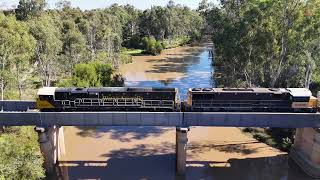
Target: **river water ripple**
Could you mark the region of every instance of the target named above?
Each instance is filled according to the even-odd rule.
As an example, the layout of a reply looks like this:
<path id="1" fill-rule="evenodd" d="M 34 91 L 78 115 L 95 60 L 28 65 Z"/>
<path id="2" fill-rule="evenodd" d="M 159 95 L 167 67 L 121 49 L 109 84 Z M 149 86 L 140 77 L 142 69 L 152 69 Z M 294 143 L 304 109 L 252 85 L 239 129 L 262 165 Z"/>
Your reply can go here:
<path id="1" fill-rule="evenodd" d="M 181 178 L 175 176 L 175 128 L 153 127 L 65 127 L 65 140 L 67 154 L 60 159 L 60 164 L 63 179 L 89 179 L 134 180 L 172 180 Z M 192 127 L 190 133 L 188 133 L 187 172 L 185 179 L 196 180 L 310 180 L 295 164 L 288 161 L 288 155 L 282 152 L 243 134 L 239 128 L 206 127 Z M 135 57 L 132 64 L 123 65 L 120 69 L 126 79 L 126 86 L 165 87 L 178 87 L 183 100 L 189 87 L 215 87 L 211 78 L 212 74 L 208 50 L 212 47 L 212 43 L 199 47 L 182 47 L 164 51 L 160 56 L 143 56 Z"/>

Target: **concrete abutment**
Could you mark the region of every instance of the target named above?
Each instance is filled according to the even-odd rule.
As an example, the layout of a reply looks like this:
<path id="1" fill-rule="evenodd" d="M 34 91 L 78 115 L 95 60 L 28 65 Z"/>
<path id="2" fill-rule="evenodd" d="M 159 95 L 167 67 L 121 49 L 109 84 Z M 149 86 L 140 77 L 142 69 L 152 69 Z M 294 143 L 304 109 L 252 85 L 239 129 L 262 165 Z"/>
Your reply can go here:
<path id="1" fill-rule="evenodd" d="M 303 170 L 310 176 L 314 178 L 320 178 L 320 129 L 318 128 L 298 128 L 297 130 L 296 128 L 295 140 L 294 144 L 290 151 L 290 156 L 301 168 Z"/>
<path id="2" fill-rule="evenodd" d="M 186 170 L 186 165 L 187 151 L 187 147 L 188 137 L 187 136 L 189 129 L 190 131 L 189 127 L 177 127 L 176 130 L 176 174 L 179 176 L 185 176 Z"/>
<path id="3" fill-rule="evenodd" d="M 43 154 L 44 160 L 44 166 L 47 174 L 54 174 L 55 172 L 55 168 L 57 164 L 60 157 L 65 154 L 65 149 L 64 138 L 63 127 L 53 126 L 49 127 L 35 127 L 35 131 L 38 133 L 40 146 L 41 153 Z"/>

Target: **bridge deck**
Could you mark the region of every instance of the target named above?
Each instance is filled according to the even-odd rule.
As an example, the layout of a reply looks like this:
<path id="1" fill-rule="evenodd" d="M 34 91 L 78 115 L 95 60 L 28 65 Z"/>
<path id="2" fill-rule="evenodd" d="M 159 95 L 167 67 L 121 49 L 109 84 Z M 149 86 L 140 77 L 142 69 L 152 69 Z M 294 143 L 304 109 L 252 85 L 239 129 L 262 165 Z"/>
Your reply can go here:
<path id="1" fill-rule="evenodd" d="M 49 126 L 53 125 L 70 126 L 173 126 L 214 126 L 237 127 L 274 127 L 285 128 L 320 127 L 320 113 L 281 113 L 243 112 L 0 112 L 0 126 L 35 126 Z"/>

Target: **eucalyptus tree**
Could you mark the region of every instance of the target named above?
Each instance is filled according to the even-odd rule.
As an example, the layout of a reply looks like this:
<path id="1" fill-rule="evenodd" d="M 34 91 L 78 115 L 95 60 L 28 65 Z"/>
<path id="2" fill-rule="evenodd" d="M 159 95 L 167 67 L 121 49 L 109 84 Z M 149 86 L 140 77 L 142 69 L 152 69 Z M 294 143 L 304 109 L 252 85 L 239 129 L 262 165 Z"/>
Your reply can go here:
<path id="1" fill-rule="evenodd" d="M 211 22 L 214 28 L 214 32 L 213 37 L 215 45 L 216 57 L 215 61 L 223 66 L 231 78 L 228 81 L 233 82 L 237 81 L 240 85 L 244 85 L 241 81 L 247 86 L 265 86 L 269 87 L 290 86 L 304 86 L 308 87 L 311 81 L 312 71 L 319 58 L 318 53 L 319 43 L 319 25 L 320 21 L 318 9 L 319 5 L 319 1 L 315 0 L 309 1 L 293 0 L 295 1 L 244 1 L 238 5 L 231 1 L 221 11 L 213 10 L 209 15 L 215 15 L 215 19 Z M 236 14 L 237 18 L 234 18 Z"/>
<path id="2" fill-rule="evenodd" d="M 60 33 L 59 29 L 55 25 L 53 19 L 46 15 L 36 18 L 29 22 L 31 27 L 30 28 L 30 32 L 35 39 L 36 39 L 37 43 L 35 51 L 35 61 L 37 65 L 37 71 L 39 75 L 42 80 L 42 86 L 50 86 L 52 81 L 55 80 L 56 76 L 59 72 L 61 65 L 59 61 L 59 56 L 62 49 L 62 43 L 60 39 Z"/>
<path id="3" fill-rule="evenodd" d="M 40 15 L 40 13 L 44 11 L 44 9 L 46 6 L 46 0 L 20 0 L 16 10 L 16 16 L 18 20 L 26 20 L 33 17 Z"/>
<path id="4" fill-rule="evenodd" d="M 71 7 L 71 1 L 67 0 L 61 0 L 59 1 L 55 4 L 57 9 L 63 10 L 66 9 L 70 9 Z"/>
<path id="5" fill-rule="evenodd" d="M 64 65 L 64 66 L 63 70 L 66 72 L 71 73 L 71 69 L 73 69 L 74 65 L 83 62 L 85 62 L 87 58 L 87 53 L 86 40 L 84 36 L 79 30 L 76 25 L 74 21 L 70 20 L 66 20 L 61 24 L 63 24 L 62 31 L 62 44 L 63 42 L 62 49 L 62 55 L 61 60 Z"/>
<path id="6" fill-rule="evenodd" d="M 304 84 L 307 89 L 310 85 L 313 81 L 314 82 L 320 83 L 320 40 L 320 0 L 309 0 L 306 4 L 303 12 L 301 12 L 304 17 L 299 25 L 299 29 L 303 29 L 301 30 L 305 33 L 297 33 L 299 39 L 304 39 L 304 41 L 298 41 L 298 47 L 302 48 L 303 53 L 301 54 L 306 58 L 304 62 L 306 70 L 305 75 L 305 79 Z M 299 55 L 295 57 L 300 57 Z"/>
<path id="7" fill-rule="evenodd" d="M 29 33 L 28 27 L 26 23 L 17 21 L 15 17 L 11 16 L 7 17 L 0 13 L 0 48 L 1 70 L 1 98 L 3 101 L 5 88 L 9 83 L 14 83 L 19 91 L 19 98 L 21 99 L 23 85 L 25 81 L 28 77 L 32 71 L 30 64 L 30 60 L 34 53 L 35 41 L 33 37 Z"/>

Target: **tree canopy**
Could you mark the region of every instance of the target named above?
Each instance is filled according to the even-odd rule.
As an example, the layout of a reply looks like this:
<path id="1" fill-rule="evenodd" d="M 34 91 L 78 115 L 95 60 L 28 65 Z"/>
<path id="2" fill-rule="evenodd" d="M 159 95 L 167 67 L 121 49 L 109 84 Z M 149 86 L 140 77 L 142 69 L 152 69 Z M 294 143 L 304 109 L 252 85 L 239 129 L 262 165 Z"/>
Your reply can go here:
<path id="1" fill-rule="evenodd" d="M 213 28 L 213 39 L 215 46 L 215 60 L 217 65 L 221 65 L 222 71 L 227 72 L 229 78 L 221 79 L 221 83 L 226 85 L 237 84 L 239 86 L 288 87 L 309 87 L 310 83 L 317 79 L 318 73 L 316 64 L 320 63 L 319 59 L 320 37 L 320 13 L 319 9 L 320 1 L 316 0 L 300 1 L 302 0 L 286 1 L 264 1 L 248 0 L 238 4 L 234 1 L 224 1 L 222 9 L 213 8 L 208 13 L 208 22 Z"/>

